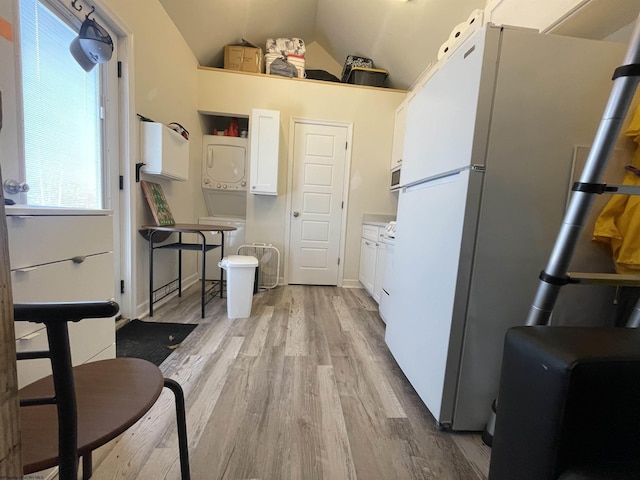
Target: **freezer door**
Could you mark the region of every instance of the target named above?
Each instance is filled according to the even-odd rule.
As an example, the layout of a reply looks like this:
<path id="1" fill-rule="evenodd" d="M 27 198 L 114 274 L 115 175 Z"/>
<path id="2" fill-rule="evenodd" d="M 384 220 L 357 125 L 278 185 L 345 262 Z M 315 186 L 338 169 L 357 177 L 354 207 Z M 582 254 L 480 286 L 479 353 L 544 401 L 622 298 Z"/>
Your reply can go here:
<path id="1" fill-rule="evenodd" d="M 467 298 L 459 293 L 465 291 L 469 276 L 461 275 L 470 263 L 463 235 L 477 217 L 477 199 L 468 201 L 470 191 L 476 191 L 476 181 L 481 181 L 481 174 L 464 170 L 456 174 L 410 188 L 400 193 L 398 210 L 393 279 L 393 294 L 390 298 L 385 340 L 401 369 L 438 422 L 447 424 L 451 421 L 464 316 L 457 313 L 464 305 Z"/>
<path id="2" fill-rule="evenodd" d="M 487 27 L 474 35 L 451 56 L 429 79 L 409 102 L 407 115 L 401 176 L 401 186 L 418 180 L 431 177 L 441 172 L 450 171 L 473 164 L 484 164 L 484 157 L 495 68 L 482 71 L 483 63 L 495 63 L 497 58 L 499 29 Z"/>

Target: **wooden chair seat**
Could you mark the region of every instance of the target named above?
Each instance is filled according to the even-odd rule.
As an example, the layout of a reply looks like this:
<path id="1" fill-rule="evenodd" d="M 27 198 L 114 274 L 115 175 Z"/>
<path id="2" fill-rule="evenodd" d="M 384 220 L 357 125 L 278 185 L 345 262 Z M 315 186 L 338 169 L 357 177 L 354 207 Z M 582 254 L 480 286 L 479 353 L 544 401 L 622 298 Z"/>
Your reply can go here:
<path id="1" fill-rule="evenodd" d="M 53 374 L 29 385 L 19 391 L 24 474 L 28 474 L 58 465 L 59 480 L 78 480 L 78 458 L 82 457 L 82 479 L 87 480 L 92 476 L 92 451 L 123 433 L 145 414 L 155 404 L 164 386 L 174 393 L 181 475 L 182 480 L 190 480 L 184 392 L 174 379 L 164 378 L 159 368 L 149 361 L 133 358 L 121 358 L 98 361 L 72 367 L 68 330 L 68 323 L 87 319 L 112 317 L 118 312 L 119 306 L 113 301 L 99 302 L 39 303 L 14 305 L 14 321 L 29 321 L 45 324 L 49 349 L 42 351 L 22 351 L 17 353 L 18 360 L 50 358 Z"/>
<path id="2" fill-rule="evenodd" d="M 78 428 L 78 455 L 84 458 L 90 457 L 92 451 L 110 441 L 128 429 L 150 409 L 159 397 L 164 385 L 164 378 L 158 367 L 148 361 L 134 358 L 118 358 L 85 364 L 73 368 L 77 402 Z M 25 475 L 58 465 L 58 424 L 56 410 L 56 405 L 41 405 L 20 409 L 23 444 L 23 467 Z M 53 396 L 53 376 L 48 376 L 19 390 L 20 399 Z"/>

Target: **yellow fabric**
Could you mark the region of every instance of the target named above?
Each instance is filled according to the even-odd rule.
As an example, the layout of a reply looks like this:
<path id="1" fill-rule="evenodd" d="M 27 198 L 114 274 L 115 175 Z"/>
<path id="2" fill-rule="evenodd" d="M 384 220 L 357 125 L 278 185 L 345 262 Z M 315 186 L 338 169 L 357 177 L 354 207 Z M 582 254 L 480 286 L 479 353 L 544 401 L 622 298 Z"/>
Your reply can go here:
<path id="1" fill-rule="evenodd" d="M 613 259 L 618 273 L 640 273 L 640 195 L 614 195 L 605 206 L 596 221 L 593 237 L 594 240 L 609 245 L 612 251 Z M 629 127 L 626 132 L 627 136 L 635 137 L 635 142 L 640 144 L 640 106 L 639 106 Z M 622 184 L 640 186 L 640 176 L 627 171 Z M 640 145 L 634 154 L 632 165 L 640 170 Z"/>
<path id="2" fill-rule="evenodd" d="M 626 132 L 627 136 L 635 137 L 640 136 L 640 104 L 636 109 L 633 119 Z M 636 142 L 640 143 L 637 138 L 636 138 Z"/>

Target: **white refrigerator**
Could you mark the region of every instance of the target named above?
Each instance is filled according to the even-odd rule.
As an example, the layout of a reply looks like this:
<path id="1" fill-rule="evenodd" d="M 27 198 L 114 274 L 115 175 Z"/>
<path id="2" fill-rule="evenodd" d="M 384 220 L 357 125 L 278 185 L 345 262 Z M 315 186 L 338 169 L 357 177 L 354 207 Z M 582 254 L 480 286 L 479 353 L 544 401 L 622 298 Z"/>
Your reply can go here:
<path id="1" fill-rule="evenodd" d="M 591 144 L 610 91 L 612 73 L 624 57 L 625 45 L 547 35 L 528 30 L 486 25 L 434 69 L 429 79 L 409 102 L 398 208 L 393 285 L 387 317 L 386 341 L 397 362 L 439 425 L 446 429 L 482 431 L 498 389 L 504 332 L 511 326 L 524 324 L 538 283 L 538 274 L 546 263 L 560 226 L 574 172 L 574 146 Z M 592 291 L 590 287 L 566 287 L 587 289 L 560 298 L 552 321 L 561 324 L 596 324 L 608 321 L 613 312 L 608 289 Z M 612 268 L 607 255 L 591 252 L 576 252 L 574 263 L 583 268 Z"/>

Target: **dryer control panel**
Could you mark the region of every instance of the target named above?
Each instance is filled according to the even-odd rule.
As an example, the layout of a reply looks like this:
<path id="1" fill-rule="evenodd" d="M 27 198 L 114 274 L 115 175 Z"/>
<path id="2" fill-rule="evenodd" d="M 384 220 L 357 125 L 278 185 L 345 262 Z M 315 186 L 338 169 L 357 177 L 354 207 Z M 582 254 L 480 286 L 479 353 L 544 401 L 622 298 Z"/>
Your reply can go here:
<path id="1" fill-rule="evenodd" d="M 202 188 L 223 191 L 232 191 L 245 192 L 247 183 L 246 179 L 248 142 L 247 138 L 223 136 L 205 135 L 203 139 L 203 155 Z"/>

